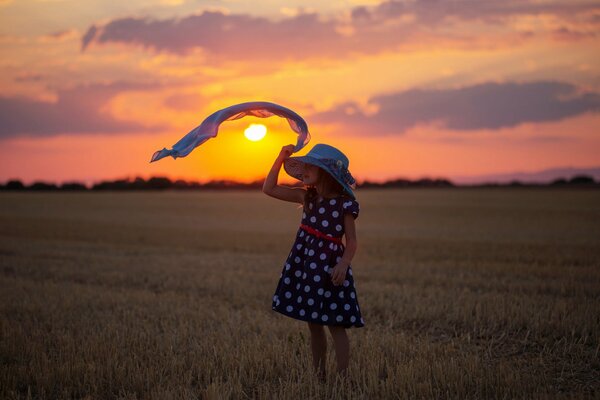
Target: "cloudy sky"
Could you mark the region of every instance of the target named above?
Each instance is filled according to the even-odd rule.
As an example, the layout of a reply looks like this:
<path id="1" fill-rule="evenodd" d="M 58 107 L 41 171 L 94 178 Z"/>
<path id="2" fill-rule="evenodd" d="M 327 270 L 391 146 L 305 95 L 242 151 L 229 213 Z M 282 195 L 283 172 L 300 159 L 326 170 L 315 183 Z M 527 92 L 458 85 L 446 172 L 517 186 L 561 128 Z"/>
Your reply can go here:
<path id="1" fill-rule="evenodd" d="M 263 178 L 283 145 L 295 143 L 296 137 L 284 119 L 250 117 L 222 124 L 218 137 L 208 141 L 186 157 L 148 163 L 154 151 L 171 146 L 215 110 L 244 101 L 271 101 L 293 109 L 307 120 L 313 140 L 296 155 L 304 155 L 315 143 L 328 143 L 341 149 L 350 159 L 350 170 L 358 181 L 398 178 L 443 177 L 458 181 L 474 176 L 533 171 L 562 167 L 597 168 L 600 164 L 600 1 L 574 0 L 412 0 L 408 1 L 342 0 L 333 1 L 137 0 L 118 2 L 95 0 L 0 0 L 0 79 L 3 89 L 0 99 L 0 181 L 10 180 L 92 183 L 104 179 L 159 176 L 190 180 L 231 179 L 246 181 Z M 242 134 L 250 123 L 263 123 L 269 130 L 264 139 L 253 143 Z M 282 182 L 289 181 L 282 171 Z"/>

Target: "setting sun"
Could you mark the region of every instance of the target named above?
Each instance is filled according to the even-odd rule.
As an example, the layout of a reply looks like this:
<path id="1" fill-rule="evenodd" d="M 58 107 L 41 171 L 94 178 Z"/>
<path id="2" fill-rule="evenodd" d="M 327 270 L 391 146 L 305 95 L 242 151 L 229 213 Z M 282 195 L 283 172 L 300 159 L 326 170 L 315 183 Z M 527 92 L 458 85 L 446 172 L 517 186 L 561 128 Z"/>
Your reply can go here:
<path id="1" fill-rule="evenodd" d="M 260 124 L 252 124 L 247 128 L 245 129 L 244 133 L 247 139 L 248 139 L 252 141 L 258 141 L 264 138 L 265 134 L 266 136 L 267 129 L 264 125 Z"/>

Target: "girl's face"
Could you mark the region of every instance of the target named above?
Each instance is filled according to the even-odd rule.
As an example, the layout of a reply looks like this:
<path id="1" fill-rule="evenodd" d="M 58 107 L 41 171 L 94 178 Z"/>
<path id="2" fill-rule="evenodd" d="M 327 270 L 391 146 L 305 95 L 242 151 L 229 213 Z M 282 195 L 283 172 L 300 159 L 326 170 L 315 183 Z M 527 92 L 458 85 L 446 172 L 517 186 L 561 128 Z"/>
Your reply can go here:
<path id="1" fill-rule="evenodd" d="M 309 185 L 315 185 L 318 181 L 320 173 L 320 168 L 317 166 L 311 164 L 305 163 L 304 165 L 303 180 L 304 184 Z"/>

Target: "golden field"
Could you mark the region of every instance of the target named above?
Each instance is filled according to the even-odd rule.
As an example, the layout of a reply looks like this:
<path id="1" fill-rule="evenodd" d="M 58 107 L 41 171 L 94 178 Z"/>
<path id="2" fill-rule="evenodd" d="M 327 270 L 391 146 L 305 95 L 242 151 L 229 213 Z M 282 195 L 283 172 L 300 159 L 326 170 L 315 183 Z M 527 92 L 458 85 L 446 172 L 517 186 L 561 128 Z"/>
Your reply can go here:
<path id="1" fill-rule="evenodd" d="M 28 193 L 0 192 L 0 398 L 188 399 L 253 398 L 274 399 L 487 398 L 593 398 L 600 395 L 600 191 L 541 188 L 357 190 L 361 211 L 356 221 L 358 249 L 351 265 L 366 327 L 348 330 L 351 344 L 350 377 L 346 380 L 335 379 L 331 340 L 328 381 L 322 384 L 313 376 L 307 325 L 271 311 L 271 298 L 303 213 L 297 206 L 251 191 Z"/>

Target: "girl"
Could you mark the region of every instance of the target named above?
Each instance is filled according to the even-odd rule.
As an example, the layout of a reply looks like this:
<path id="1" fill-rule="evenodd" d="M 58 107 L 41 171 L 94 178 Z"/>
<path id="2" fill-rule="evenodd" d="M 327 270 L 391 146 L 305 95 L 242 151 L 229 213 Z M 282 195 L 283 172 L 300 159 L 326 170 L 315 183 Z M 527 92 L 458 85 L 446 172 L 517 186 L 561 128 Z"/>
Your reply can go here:
<path id="1" fill-rule="evenodd" d="M 311 346 L 314 368 L 321 379 L 325 379 L 326 373 L 325 365 L 327 346 L 324 325 L 328 327 L 334 342 L 338 374 L 345 374 L 349 361 L 349 343 L 345 328 L 365 326 L 361 315 L 350 264 L 357 248 L 355 221 L 359 212 L 359 205 L 352 191 L 355 181 L 348 169 L 349 161 L 343 153 L 334 147 L 324 144 L 317 144 L 303 157 L 290 157 L 294 149 L 293 145 L 284 146 L 264 182 L 263 193 L 285 201 L 296 202 L 303 205 L 302 219 L 291 251 L 285 263 L 273 298 L 272 309 L 289 317 L 308 322 L 311 338 Z M 305 188 L 295 188 L 278 185 L 277 180 L 282 163 L 288 175 L 304 182 Z M 340 240 L 345 236 L 345 245 Z"/>

